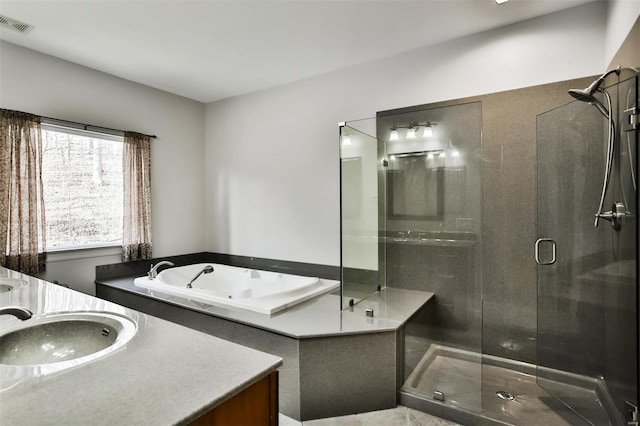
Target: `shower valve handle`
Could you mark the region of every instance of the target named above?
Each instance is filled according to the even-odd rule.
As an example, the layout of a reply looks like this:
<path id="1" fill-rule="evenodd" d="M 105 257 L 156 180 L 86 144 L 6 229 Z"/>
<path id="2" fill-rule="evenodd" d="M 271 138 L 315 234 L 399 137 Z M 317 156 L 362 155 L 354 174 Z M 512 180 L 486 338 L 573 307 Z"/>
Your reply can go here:
<path id="1" fill-rule="evenodd" d="M 599 219 L 602 219 L 610 221 L 614 230 L 617 231 L 621 230 L 622 223 L 626 215 L 626 209 L 623 203 L 617 202 L 612 205 L 612 210 L 610 211 L 597 213 L 596 216 L 595 225 L 597 228 Z"/>

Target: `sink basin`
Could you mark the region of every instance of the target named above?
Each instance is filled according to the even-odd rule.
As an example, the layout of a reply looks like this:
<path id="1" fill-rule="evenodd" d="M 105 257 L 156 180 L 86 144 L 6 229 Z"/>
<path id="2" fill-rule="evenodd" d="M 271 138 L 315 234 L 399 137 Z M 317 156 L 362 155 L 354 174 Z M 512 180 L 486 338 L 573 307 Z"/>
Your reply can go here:
<path id="1" fill-rule="evenodd" d="M 0 335 L 0 364 L 26 366 L 46 365 L 70 362 L 75 365 L 102 357 L 123 346 L 132 338 L 136 331 L 136 323 L 131 319 L 125 316 L 109 312 L 68 312 L 39 315 L 21 322 Z"/>

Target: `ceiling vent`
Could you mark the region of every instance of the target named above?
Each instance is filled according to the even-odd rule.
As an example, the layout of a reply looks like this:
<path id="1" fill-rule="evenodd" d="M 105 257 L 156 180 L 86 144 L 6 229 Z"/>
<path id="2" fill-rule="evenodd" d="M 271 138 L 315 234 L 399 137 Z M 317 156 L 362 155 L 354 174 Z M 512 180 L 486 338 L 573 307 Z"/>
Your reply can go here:
<path id="1" fill-rule="evenodd" d="M 30 25 L 16 20 L 2 15 L 0 15 L 0 29 L 7 28 L 15 30 L 24 34 L 28 33 L 35 27 Z"/>

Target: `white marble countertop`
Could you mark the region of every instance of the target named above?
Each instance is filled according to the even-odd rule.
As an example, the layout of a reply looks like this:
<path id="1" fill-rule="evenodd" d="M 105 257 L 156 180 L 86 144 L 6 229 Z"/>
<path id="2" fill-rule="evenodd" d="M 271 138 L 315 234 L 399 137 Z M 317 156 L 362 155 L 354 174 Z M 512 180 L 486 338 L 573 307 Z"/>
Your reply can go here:
<path id="1" fill-rule="evenodd" d="M 95 283 L 99 285 L 105 285 L 153 299 L 159 300 L 189 309 L 299 339 L 342 335 L 347 334 L 357 334 L 393 331 L 399 328 L 416 312 L 433 297 L 433 293 L 387 287 L 357 304 L 350 310 L 340 310 L 341 303 L 339 293 L 325 294 L 304 302 L 272 315 L 268 315 L 245 310 L 204 304 L 183 298 L 150 291 L 133 285 L 134 276 L 106 279 Z M 374 317 L 366 317 L 365 309 L 373 309 Z"/>
<path id="2" fill-rule="evenodd" d="M 224 401 L 277 369 L 283 363 L 280 358 L 201 333 L 127 308 L 0 267 L 0 283 L 4 280 L 24 284 L 8 292 L 0 293 L 0 306 L 18 305 L 30 309 L 35 316 L 46 313 L 77 311 L 99 311 L 114 312 L 129 317 L 137 323 L 137 332 L 125 346 L 101 358 L 60 371 L 26 366 L 11 366 L 0 364 L 0 425 L 91 425 L 185 424 L 199 417 Z M 0 318 L 0 334 L 17 325 L 18 318 L 3 314 Z"/>

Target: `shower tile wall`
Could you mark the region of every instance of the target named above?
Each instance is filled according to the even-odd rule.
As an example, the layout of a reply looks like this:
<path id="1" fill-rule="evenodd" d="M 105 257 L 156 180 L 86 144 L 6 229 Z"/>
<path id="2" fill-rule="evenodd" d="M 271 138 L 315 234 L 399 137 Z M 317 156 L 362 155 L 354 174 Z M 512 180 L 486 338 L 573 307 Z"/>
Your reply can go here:
<path id="1" fill-rule="evenodd" d="M 536 222 L 536 115 L 570 101 L 567 90 L 573 87 L 584 87 L 592 79 L 588 78 L 583 80 L 556 83 L 483 96 L 483 256 L 483 353 L 536 364 L 537 285 L 536 266 L 533 257 L 533 244 L 537 237 Z"/>
<path id="2" fill-rule="evenodd" d="M 640 295 L 637 290 L 637 265 L 633 262 L 619 262 L 613 276 L 608 275 L 609 285 L 605 302 L 605 346 L 610 349 L 605 352 L 605 374 L 608 386 L 621 411 L 627 408 L 620 401 L 638 401 L 638 373 L 640 365 L 636 348 L 640 324 L 640 318 L 635 311 L 640 304 Z M 620 64 L 628 64 L 640 68 L 640 18 L 638 18 L 622 46 L 610 63 L 608 70 Z M 636 249 L 635 237 L 639 236 L 637 227 L 634 232 L 619 233 L 611 243 L 618 249 L 613 253 Z M 637 166 L 638 156 L 637 149 L 640 138 L 636 130 L 634 142 L 632 135 L 627 133 L 622 139 L 621 148 L 623 152 L 631 148 Z M 631 85 L 626 84 L 621 87 L 619 99 L 618 112 L 628 108 L 627 102 L 634 102 L 626 96 Z M 629 169 L 625 167 L 626 161 L 621 161 L 621 170 L 628 180 Z M 639 207 L 637 197 L 636 200 L 628 199 L 629 204 Z M 626 225 L 637 225 L 637 219 L 635 224 L 628 220 Z M 636 86 L 635 91 L 637 97 L 640 88 Z M 626 145 L 628 136 L 631 143 Z M 621 194 L 616 194 L 619 200 Z"/>
<path id="3" fill-rule="evenodd" d="M 536 265 L 533 258 L 533 244 L 536 238 L 536 115 L 571 101 L 566 91 L 571 88 L 587 86 L 593 78 L 579 79 L 469 98 L 378 113 L 378 137 L 389 123 L 380 124 L 383 117 L 394 114 L 414 114 L 418 111 L 476 102 L 482 102 L 482 226 L 476 230 L 476 243 L 481 246 L 481 253 L 476 257 L 472 256 L 473 249 L 463 248 L 448 250 L 412 246 L 406 243 L 394 241 L 387 243 L 388 286 L 435 291 L 437 303 L 433 309 L 441 312 L 427 315 L 430 326 L 439 321 L 435 330 L 459 330 L 465 315 L 473 321 L 481 320 L 481 326 L 469 328 L 476 335 L 468 335 L 461 341 L 446 335 L 444 340 L 469 348 L 479 350 L 478 339 L 482 338 L 481 349 L 483 353 L 536 364 L 537 298 Z M 393 234 L 393 228 L 387 221 L 387 234 Z M 451 282 L 443 283 L 438 277 L 450 277 Z M 472 309 L 463 314 L 459 313 L 461 309 Z M 473 279 L 478 273 L 482 279 Z M 478 304 L 481 295 L 483 304 Z M 448 305 L 447 300 L 456 302 Z"/>

